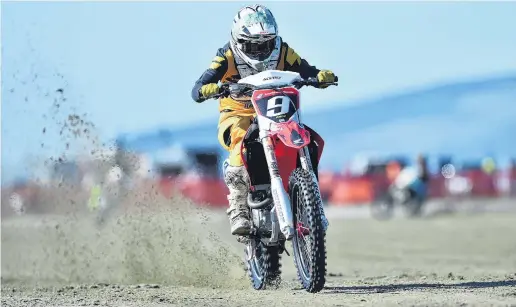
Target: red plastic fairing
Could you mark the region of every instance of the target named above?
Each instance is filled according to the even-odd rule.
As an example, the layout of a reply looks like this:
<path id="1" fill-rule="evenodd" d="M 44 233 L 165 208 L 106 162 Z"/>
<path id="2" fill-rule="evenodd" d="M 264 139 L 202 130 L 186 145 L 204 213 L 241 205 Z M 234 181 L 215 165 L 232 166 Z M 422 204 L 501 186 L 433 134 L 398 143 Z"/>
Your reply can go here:
<path id="1" fill-rule="evenodd" d="M 294 121 L 290 120 L 282 123 L 275 123 L 276 128 L 273 132 L 271 136 L 279 170 L 283 183 L 285 189 L 288 190 L 288 180 L 290 175 L 297 166 L 297 160 L 299 148 L 306 146 L 313 140 L 318 144 L 318 155 L 319 161 L 322 154 L 324 143 L 323 139 L 314 131 L 306 125 L 302 128 Z M 288 96 L 294 103 L 298 111 L 300 109 L 299 98 L 299 91 L 292 87 L 276 90 L 267 89 L 255 91 L 252 96 L 252 101 L 256 112 L 261 115 L 266 115 L 267 111 L 267 102 L 272 98 L 276 96 Z M 241 151 L 244 165 L 248 170 L 247 162 L 245 158 L 245 148 L 242 141 Z M 293 142 L 298 138 L 303 142 Z M 291 139 L 294 132 L 294 141 Z"/>
<path id="2" fill-rule="evenodd" d="M 296 88 L 290 87 L 275 90 L 269 89 L 257 90 L 253 92 L 252 99 L 253 106 L 256 112 L 262 116 L 266 116 L 267 112 L 267 105 L 269 100 L 274 97 L 281 96 L 287 96 L 291 99 L 294 104 L 296 108 L 294 109 L 300 109 L 299 102 L 299 92 Z"/>
<path id="3" fill-rule="evenodd" d="M 274 148 L 280 173 L 285 189 L 288 190 L 288 181 L 289 177 L 292 172 L 297 166 L 297 160 L 298 150 L 294 147 L 290 147 L 285 145 L 283 141 L 279 142 L 279 134 L 271 137 L 272 139 Z M 318 160 L 320 161 L 324 146 L 324 141 L 321 136 L 312 129 L 306 125 L 304 125 L 312 140 L 317 143 L 318 147 Z M 247 171 L 248 169 L 248 165 L 245 156 L 246 149 L 243 141 L 241 144 L 241 151 L 243 163 Z M 250 188 L 254 190 L 254 186 Z"/>
<path id="4" fill-rule="evenodd" d="M 318 160 L 320 161 L 322 154 L 324 146 L 324 141 L 322 137 L 314 130 L 308 126 L 309 125 L 304 124 L 305 129 L 309 131 L 312 141 L 314 141 L 318 146 Z"/>
<path id="5" fill-rule="evenodd" d="M 275 123 L 273 126 L 273 134 L 277 135 L 282 142 L 287 146 L 292 148 L 299 149 L 309 144 L 310 142 L 310 134 L 307 130 L 303 128 L 296 122 L 290 119 L 289 121 L 281 123 Z"/>
<path id="6" fill-rule="evenodd" d="M 285 190 L 288 191 L 288 182 L 290 174 L 293 172 L 297 165 L 297 161 L 298 149 L 293 148 L 287 146 L 282 142 L 275 140 L 275 152 L 278 166 L 280 174 Z"/>

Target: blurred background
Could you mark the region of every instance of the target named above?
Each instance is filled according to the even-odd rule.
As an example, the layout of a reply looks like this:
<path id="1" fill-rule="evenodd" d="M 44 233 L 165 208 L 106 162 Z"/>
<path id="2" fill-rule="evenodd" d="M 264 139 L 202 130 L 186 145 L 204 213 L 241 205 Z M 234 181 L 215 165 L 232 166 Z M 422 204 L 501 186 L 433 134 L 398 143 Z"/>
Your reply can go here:
<path id="1" fill-rule="evenodd" d="M 165 197 L 182 195 L 203 206 L 226 208 L 226 188 L 221 177 L 221 166 L 226 154 L 217 142 L 218 103 L 212 100 L 198 105 L 189 97 L 193 84 L 208 66 L 217 50 L 229 40 L 232 19 L 243 3 L 156 2 L 152 3 L 120 2 L 2 2 L 2 120 L 1 151 L 2 219 L 17 214 L 40 213 L 55 209 L 58 197 L 61 207 L 95 208 L 110 200 L 102 196 L 107 189 L 137 193 L 150 189 Z M 516 196 L 516 38 L 516 3 L 504 2 L 329 2 L 265 3 L 274 12 L 282 38 L 311 64 L 334 71 L 339 76 L 340 86 L 324 90 L 304 89 L 302 95 L 304 121 L 318 132 L 326 141 L 320 167 L 321 191 L 327 206 L 367 206 L 389 198 L 387 208 L 396 202 L 406 204 L 413 198 L 423 202 L 445 199 L 448 207 L 469 199 L 506 199 Z M 400 174 L 415 167 L 418 173 L 403 182 Z M 68 193 L 56 195 L 56 189 Z"/>

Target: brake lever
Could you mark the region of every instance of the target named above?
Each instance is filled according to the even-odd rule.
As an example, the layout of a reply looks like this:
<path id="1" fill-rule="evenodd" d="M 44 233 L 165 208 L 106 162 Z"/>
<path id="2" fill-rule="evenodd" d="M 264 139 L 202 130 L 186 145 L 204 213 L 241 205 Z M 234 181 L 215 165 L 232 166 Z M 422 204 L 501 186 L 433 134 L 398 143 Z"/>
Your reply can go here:
<path id="1" fill-rule="evenodd" d="M 230 94 L 229 87 L 229 83 L 223 83 L 219 88 L 219 92 L 206 98 L 207 100 L 212 99 L 217 99 L 223 97 L 228 97 Z"/>

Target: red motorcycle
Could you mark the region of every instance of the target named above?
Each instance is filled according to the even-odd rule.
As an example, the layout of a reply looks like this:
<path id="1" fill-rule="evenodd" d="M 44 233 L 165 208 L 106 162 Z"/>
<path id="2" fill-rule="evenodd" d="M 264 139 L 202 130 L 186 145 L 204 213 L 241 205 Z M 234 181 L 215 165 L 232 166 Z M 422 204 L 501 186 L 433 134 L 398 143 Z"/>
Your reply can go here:
<path id="1" fill-rule="evenodd" d="M 229 97 L 247 104 L 255 109 L 256 115 L 243 141 L 241 150 L 244 163 L 250 178 L 250 191 L 248 199 L 253 227 L 244 241 L 248 271 L 253 287 L 258 290 L 263 289 L 268 285 L 277 285 L 281 279 L 280 263 L 281 255 L 285 250 L 286 241 L 292 241 L 295 264 L 300 282 L 308 292 L 318 292 L 324 288 L 326 273 L 326 258 L 325 235 L 328 223 L 324 213 L 318 182 L 318 165 L 324 146 L 324 141 L 316 132 L 301 122 L 300 109 L 299 89 L 304 86 L 312 86 L 316 87 L 338 85 L 337 81 L 321 84 L 314 78 L 303 80 L 297 72 L 270 70 L 241 79 L 238 83 L 222 84 L 221 93 L 210 98 Z"/>

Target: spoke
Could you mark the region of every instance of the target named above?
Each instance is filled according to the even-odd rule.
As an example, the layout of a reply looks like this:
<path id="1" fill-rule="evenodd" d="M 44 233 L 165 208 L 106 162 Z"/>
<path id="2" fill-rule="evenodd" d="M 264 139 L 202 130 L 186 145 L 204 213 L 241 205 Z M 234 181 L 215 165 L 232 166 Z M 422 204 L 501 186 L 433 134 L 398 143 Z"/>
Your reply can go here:
<path id="1" fill-rule="evenodd" d="M 309 235 L 310 231 L 308 220 L 308 218 L 306 215 L 305 205 L 303 201 L 302 196 L 301 198 L 299 189 L 296 194 L 296 212 L 297 230 L 296 234 L 298 239 L 298 249 L 300 253 L 303 272 L 306 277 L 310 278 L 311 274 L 311 240 Z"/>

